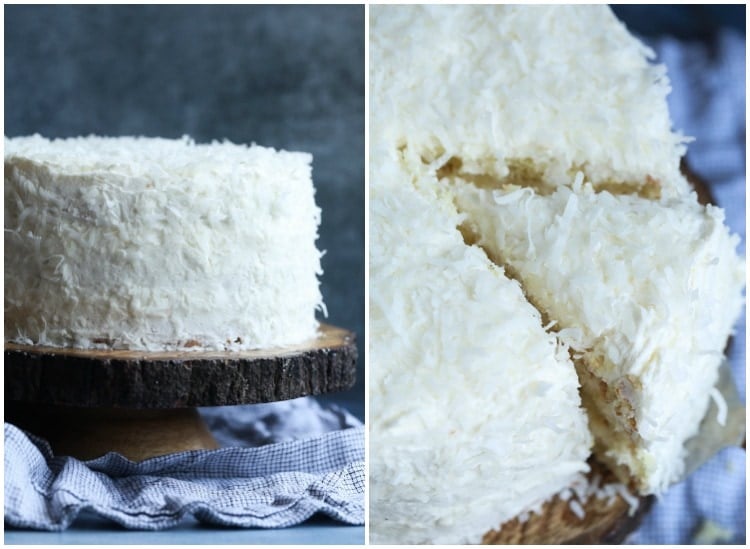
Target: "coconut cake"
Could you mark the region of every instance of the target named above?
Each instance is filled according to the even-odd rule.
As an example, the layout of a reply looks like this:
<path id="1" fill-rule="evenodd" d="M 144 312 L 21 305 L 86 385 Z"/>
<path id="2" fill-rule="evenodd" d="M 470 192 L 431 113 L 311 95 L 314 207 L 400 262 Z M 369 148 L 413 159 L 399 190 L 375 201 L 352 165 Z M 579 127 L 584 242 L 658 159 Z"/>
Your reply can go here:
<path id="1" fill-rule="evenodd" d="M 406 214 L 416 221 L 389 245 L 370 247 L 371 267 L 382 262 L 383 273 L 400 273 L 402 264 L 430 281 L 436 279 L 424 251 L 433 249 L 419 232 L 438 234 L 428 216 L 454 215 L 447 227 L 459 226 L 466 250 L 480 246 L 491 261 L 470 270 L 502 268 L 503 276 L 518 281 L 527 301 L 540 313 L 543 325 L 554 328 L 560 346 L 570 345 L 597 454 L 642 493 L 661 493 L 682 474 L 685 439 L 695 432 L 709 404 L 721 354 L 742 303 L 743 261 L 735 254 L 736 239 L 724 228 L 721 208 L 701 206 L 679 167 L 689 139 L 673 129 L 666 100 L 670 88 L 665 66 L 653 63 L 653 52 L 631 36 L 607 6 L 371 6 L 370 35 L 370 146 L 397 153 L 401 176 L 378 173 L 387 154 L 371 154 L 371 209 L 380 200 L 375 189 L 386 179 L 420 191 L 422 206 Z M 440 445 L 439 436 L 426 441 L 411 435 L 371 444 L 371 531 L 374 539 L 397 543 L 416 540 L 394 526 L 392 501 L 411 489 L 410 479 L 420 478 L 421 462 L 408 445 Z M 401 380 L 418 368 L 408 363 L 395 372 L 385 354 L 394 345 L 371 323 L 371 376 L 387 370 L 390 382 L 372 388 L 370 425 L 373 433 L 391 426 L 384 415 L 390 394 L 400 395 Z M 397 285 L 393 276 L 371 276 L 370 295 L 385 292 L 374 311 L 393 323 L 416 307 L 436 315 L 439 299 L 412 288 L 406 310 Z M 435 518 L 433 500 L 426 496 L 402 511 L 413 520 L 408 531 L 435 531 L 420 541 L 476 541 L 459 522 Z M 473 393 L 458 383 L 441 384 L 442 414 L 464 416 L 464 407 L 450 404 L 458 399 L 473 401 Z M 450 495 L 466 517 L 461 491 L 469 491 L 475 500 L 493 496 L 493 488 L 463 482 L 461 475 L 451 486 Z M 385 207 L 370 219 L 371 234 L 403 226 L 398 207 Z M 487 294 L 483 309 L 465 309 L 454 322 L 461 327 L 492 319 L 497 303 Z M 420 324 L 407 317 L 398 338 L 423 340 Z M 431 344 L 438 350 L 454 340 L 450 332 L 436 331 Z M 439 273 L 454 269 L 455 253 L 442 253 Z M 454 465 L 458 452 L 435 454 L 446 471 Z M 417 400 L 399 418 L 404 423 L 421 414 Z M 454 286 L 441 294 L 440 300 L 457 300 L 464 297 Z M 505 411 L 507 421 L 535 422 L 514 410 Z M 514 491 L 497 508 L 516 504 Z M 407 193 L 394 183 L 386 195 Z M 429 367 L 443 359 L 433 350 Z M 476 340 L 471 338 L 461 344 L 471 350 Z M 503 389 L 512 394 L 518 388 L 505 384 Z M 547 498 L 560 488 L 550 485 Z M 506 518 L 499 512 L 495 528 Z M 450 200 L 455 211 L 441 203 Z"/>
<path id="2" fill-rule="evenodd" d="M 459 210 L 467 215 L 465 230 L 497 263 L 507 266 L 522 285 L 530 301 L 550 319 L 554 319 L 560 335 L 573 348 L 591 428 L 597 440 L 597 454 L 626 480 L 632 479 L 641 494 L 661 493 L 682 476 L 686 454 L 684 443 L 697 432 L 701 420 L 707 411 L 728 337 L 743 305 L 744 263 L 735 251 L 740 239 L 728 232 L 722 209 L 682 200 L 657 202 L 634 195 L 614 195 L 606 191 L 598 192 L 578 174 L 571 187 L 562 186 L 550 195 L 539 195 L 532 188 L 481 189 L 467 182 L 455 182 L 454 195 Z"/>
<path id="3" fill-rule="evenodd" d="M 463 173 L 511 183 L 530 176 L 548 186 L 567 185 L 578 170 L 593 184 L 639 191 L 650 196 L 673 196 L 689 192 L 689 185 L 679 171 L 680 158 L 684 154 L 686 138 L 673 130 L 666 100 L 670 88 L 665 66 L 651 63 L 655 53 L 632 36 L 607 6 L 412 5 L 404 6 L 373 6 L 370 11 L 371 136 L 402 148 L 414 161 L 444 165 L 450 158 L 460 162 Z"/>
<path id="4" fill-rule="evenodd" d="M 311 155 L 229 143 L 197 144 L 189 139 L 87 137 L 50 140 L 37 136 L 5 139 L 4 243 L 5 247 L 5 340 L 24 344 L 59 347 L 150 350 L 240 350 L 299 343 L 317 335 L 316 309 L 323 307 L 318 280 L 321 255 L 315 245 L 320 218 L 311 177 Z"/>
<path id="5" fill-rule="evenodd" d="M 479 543 L 486 532 L 520 513 L 538 510 L 547 498 L 568 486 L 586 470 L 592 442 L 580 402 L 577 379 L 565 345 L 543 327 L 540 313 L 527 302 L 518 283 L 506 277 L 502 268 L 493 264 L 479 247 L 465 245 L 458 227 L 463 221 L 448 195 L 437 195 L 435 175 L 424 170 L 418 174 L 406 172 L 395 150 L 373 157 L 370 190 L 370 538 L 372 543 Z"/>

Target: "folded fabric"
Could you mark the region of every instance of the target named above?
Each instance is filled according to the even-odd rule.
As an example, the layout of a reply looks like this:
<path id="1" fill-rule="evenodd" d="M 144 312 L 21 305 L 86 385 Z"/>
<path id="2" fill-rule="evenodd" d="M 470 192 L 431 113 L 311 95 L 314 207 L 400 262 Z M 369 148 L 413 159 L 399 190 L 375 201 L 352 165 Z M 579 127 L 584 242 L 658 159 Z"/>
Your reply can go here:
<path id="1" fill-rule="evenodd" d="M 240 447 L 255 446 L 313 437 L 334 431 L 361 426 L 361 422 L 346 410 L 332 403 L 322 406 L 314 397 L 304 397 L 290 400 L 270 403 L 224 407 L 207 407 L 199 409 L 201 416 L 221 447 L 235 446 Z"/>
<path id="2" fill-rule="evenodd" d="M 673 89 L 669 102 L 675 127 L 697 139 L 688 146 L 687 156 L 691 169 L 707 181 L 718 204 L 725 209 L 728 226 L 741 237 L 740 252 L 745 252 L 745 172 L 746 166 L 745 149 L 745 37 L 733 31 L 724 31 L 716 36 L 714 42 L 683 42 L 670 38 L 662 38 L 651 44 L 657 53 L 658 62 L 667 64 Z M 708 543 L 719 541 L 745 545 L 746 539 L 746 483 L 745 450 L 738 448 L 727 448 L 694 473 L 685 481 L 673 487 L 656 503 L 641 527 L 629 541 L 640 544 L 684 544 L 694 542 Z M 746 360 L 745 319 L 744 313 L 735 328 L 735 333 L 728 355 L 734 379 L 743 403 L 745 399 Z"/>
<path id="3" fill-rule="evenodd" d="M 5 423 L 5 520 L 7 525 L 45 530 L 63 530 L 71 524 L 82 510 L 88 510 L 128 528 L 155 530 L 177 525 L 186 515 L 192 515 L 201 523 L 242 527 L 282 527 L 297 524 L 319 512 L 347 524 L 363 524 L 365 479 L 364 456 L 364 429 L 362 425 L 331 431 L 333 427 L 360 422 L 340 410 L 342 421 L 337 424 L 321 422 L 315 436 L 249 448 L 232 447 L 215 450 L 197 450 L 157 457 L 136 463 L 113 453 L 85 463 L 69 456 L 54 456 L 47 442 Z M 296 405 L 295 413 L 286 413 L 286 421 L 276 422 L 276 430 L 283 433 L 283 426 L 310 420 L 296 418 L 296 414 L 330 415 L 330 410 L 324 410 L 313 404 Z M 272 407 L 250 414 L 267 419 L 276 415 Z M 225 407 L 222 412 L 229 416 L 248 411 L 244 407 Z M 232 436 L 224 431 L 224 439 Z"/>

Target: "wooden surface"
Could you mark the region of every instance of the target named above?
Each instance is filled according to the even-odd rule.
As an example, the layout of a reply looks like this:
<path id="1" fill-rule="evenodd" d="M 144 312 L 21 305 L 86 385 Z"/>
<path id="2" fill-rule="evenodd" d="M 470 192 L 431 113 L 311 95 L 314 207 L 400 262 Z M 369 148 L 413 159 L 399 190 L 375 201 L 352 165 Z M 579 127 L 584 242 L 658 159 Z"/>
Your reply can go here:
<path id="1" fill-rule="evenodd" d="M 84 407 L 119 408 L 172 408 L 269 402 L 348 389 L 355 383 L 357 353 L 354 334 L 346 330 L 322 324 L 319 337 L 303 344 L 274 349 L 237 352 L 157 352 L 80 350 L 5 344 L 5 401 L 13 401 Z"/>
<path id="2" fill-rule="evenodd" d="M 72 456 L 82 460 L 94 459 L 110 452 L 116 452 L 134 461 L 139 461 L 153 457 L 187 450 L 214 449 L 219 447 L 195 408 L 180 408 L 169 410 L 146 410 L 83 408 L 45 405 L 33 403 L 6 403 L 5 412 L 6 420 L 47 440 L 56 455 Z"/>
<path id="3" fill-rule="evenodd" d="M 517 519 L 507 522 L 499 529 L 488 532 L 483 539 L 483 544 L 618 544 L 623 542 L 627 536 L 636 529 L 652 505 L 654 497 L 640 497 L 638 508 L 634 515 L 629 516 L 629 505 L 618 495 L 612 501 L 594 498 L 581 503 L 586 512 L 585 519 L 579 519 L 571 510 L 568 502 L 556 497 L 544 504 L 541 514 L 531 514 L 527 522 L 521 522 Z M 602 465 L 592 458 L 590 464 L 592 469 L 589 478 L 596 474 L 601 475 L 605 482 L 616 482 L 614 476 Z"/>
<path id="4" fill-rule="evenodd" d="M 682 172 L 693 187 L 695 189 L 699 203 L 704 205 L 711 204 L 715 204 L 715 201 L 709 187 L 704 180 L 691 170 L 687 162 L 683 157 L 680 168 Z"/>

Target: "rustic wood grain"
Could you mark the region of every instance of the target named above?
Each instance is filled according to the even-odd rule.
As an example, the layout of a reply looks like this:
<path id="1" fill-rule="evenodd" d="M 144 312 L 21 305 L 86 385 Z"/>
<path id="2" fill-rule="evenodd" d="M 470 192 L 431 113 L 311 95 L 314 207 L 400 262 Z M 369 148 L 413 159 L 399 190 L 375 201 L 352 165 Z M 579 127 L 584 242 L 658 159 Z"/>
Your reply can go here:
<path id="1" fill-rule="evenodd" d="M 493 530 L 485 534 L 482 543 L 489 544 L 621 544 L 629 534 L 637 528 L 653 503 L 654 497 L 640 497 L 638 508 L 634 515 L 629 516 L 629 505 L 618 495 L 613 501 L 592 498 L 581 504 L 587 513 L 584 519 L 579 519 L 571 510 L 568 502 L 556 497 L 544 504 L 541 514 L 532 514 L 526 522 L 522 522 L 517 518 L 507 522 L 497 530 Z M 608 469 L 593 458 L 589 462 L 591 466 L 590 479 L 595 475 L 601 476 L 605 483 L 618 481 Z"/>
<path id="2" fill-rule="evenodd" d="M 715 200 L 708 185 L 702 178 L 692 171 L 687 161 L 683 158 L 681 162 L 680 168 L 683 174 L 696 192 L 699 203 L 704 205 L 711 204 L 716 204 Z"/>
<path id="3" fill-rule="evenodd" d="M 62 349 L 28 346 L 5 343 L 5 400 L 85 407 L 120 408 L 172 408 L 269 402 L 348 389 L 355 383 L 357 352 L 354 333 L 328 325 L 321 325 L 320 337 L 303 344 L 274 349 L 239 352 L 148 352 Z"/>
<path id="4" fill-rule="evenodd" d="M 5 405 L 5 420 L 44 439 L 50 444 L 55 455 L 76 457 L 81 460 L 95 459 L 109 452 L 116 452 L 133 461 L 140 461 L 153 457 L 187 450 L 214 449 L 219 447 L 195 408 L 180 408 L 168 410 L 150 410 L 87 408 L 12 402 Z"/>

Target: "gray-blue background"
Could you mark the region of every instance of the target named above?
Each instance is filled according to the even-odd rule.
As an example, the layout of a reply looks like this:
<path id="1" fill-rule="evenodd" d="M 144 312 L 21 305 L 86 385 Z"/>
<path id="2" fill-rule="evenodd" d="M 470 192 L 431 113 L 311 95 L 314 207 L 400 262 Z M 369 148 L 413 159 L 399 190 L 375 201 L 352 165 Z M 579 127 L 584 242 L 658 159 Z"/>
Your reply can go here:
<path id="1" fill-rule="evenodd" d="M 314 153 L 313 176 L 323 214 L 319 247 L 328 251 L 323 259 L 322 292 L 329 311 L 328 322 L 356 331 L 360 354 L 358 382 L 352 391 L 330 396 L 363 419 L 364 415 L 364 6 L 9 6 L 5 7 L 5 135 L 16 136 L 38 132 L 49 138 L 90 134 L 178 137 L 187 133 L 199 142 L 222 139 Z"/>

